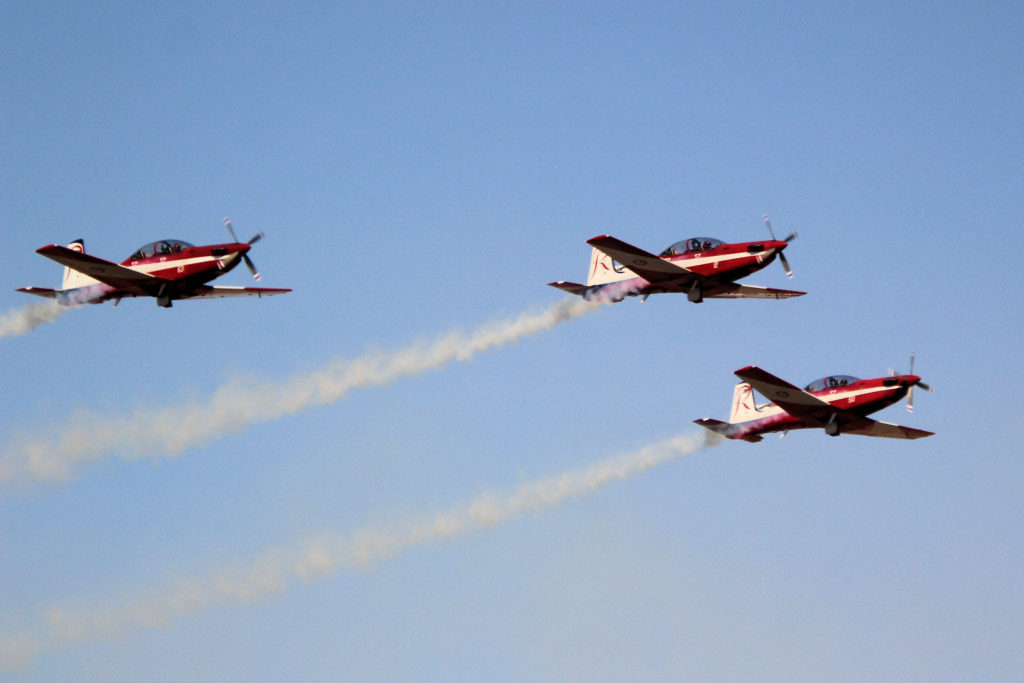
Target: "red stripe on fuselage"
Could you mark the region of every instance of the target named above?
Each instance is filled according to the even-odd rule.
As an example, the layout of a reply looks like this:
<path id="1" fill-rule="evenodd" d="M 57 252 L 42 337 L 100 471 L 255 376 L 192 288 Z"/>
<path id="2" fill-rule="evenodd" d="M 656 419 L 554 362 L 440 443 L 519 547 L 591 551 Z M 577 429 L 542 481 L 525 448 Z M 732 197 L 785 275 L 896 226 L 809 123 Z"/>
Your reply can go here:
<path id="1" fill-rule="evenodd" d="M 121 265 L 162 279 L 174 281 L 187 280 L 203 283 L 213 279 L 233 269 L 241 260 L 240 255 L 245 253 L 250 249 L 250 245 L 241 243 L 224 244 L 187 247 L 178 252 L 158 255 L 142 259 L 126 259 Z"/>
<path id="2" fill-rule="evenodd" d="M 763 268 L 773 260 L 777 254 L 787 243 L 779 241 L 763 241 L 731 244 L 723 244 L 704 251 L 687 253 L 671 256 L 667 260 L 690 271 L 706 277 L 715 277 L 728 274 L 728 281 L 735 281 Z M 755 253 L 750 253 L 749 248 L 753 245 L 759 245 L 764 248 Z"/>

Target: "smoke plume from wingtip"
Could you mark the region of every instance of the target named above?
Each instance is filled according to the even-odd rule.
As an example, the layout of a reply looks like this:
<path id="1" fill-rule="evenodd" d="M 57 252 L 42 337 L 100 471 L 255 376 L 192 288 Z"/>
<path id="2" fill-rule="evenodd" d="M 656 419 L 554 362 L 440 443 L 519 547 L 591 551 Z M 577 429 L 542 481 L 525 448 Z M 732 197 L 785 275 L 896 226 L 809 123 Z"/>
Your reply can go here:
<path id="1" fill-rule="evenodd" d="M 606 485 L 631 478 L 657 466 L 713 446 L 722 440 L 716 434 L 704 432 L 674 437 L 630 453 L 609 458 L 558 475 L 521 484 L 515 490 L 503 493 L 488 491 L 438 513 L 386 526 L 367 526 L 348 535 L 326 534 L 308 540 L 289 550 L 269 549 L 254 559 L 207 575 L 181 579 L 149 590 L 131 599 L 91 608 L 50 607 L 43 625 L 36 630 L 0 637 L 0 670 L 13 670 L 28 667 L 40 654 L 82 643 L 125 638 L 140 627 L 162 628 L 215 606 L 258 601 L 287 590 L 293 586 L 331 577 L 342 570 L 367 571 L 413 547 L 484 531 L 523 515 L 540 513 L 570 499 L 598 492 Z"/>
<path id="2" fill-rule="evenodd" d="M 40 303 L 31 303 L 19 308 L 0 315 L 0 338 L 18 336 L 26 334 L 45 322 L 51 322 L 70 309 L 53 301 L 47 301 Z"/>
<path id="3" fill-rule="evenodd" d="M 0 457 L 0 483 L 26 478 L 44 482 L 68 479 L 77 463 L 101 461 L 112 455 L 130 460 L 174 456 L 256 423 L 269 421 L 340 400 L 354 390 L 385 385 L 457 362 L 467 362 L 481 352 L 501 347 L 572 320 L 599 308 L 600 304 L 574 298 L 560 301 L 539 312 L 526 312 L 511 318 L 487 323 L 468 333 L 456 331 L 394 351 L 371 351 L 351 360 L 337 360 L 314 372 L 301 374 L 284 381 L 236 380 L 225 383 L 206 401 L 190 401 L 183 405 L 116 416 L 92 411 L 80 411 L 62 427 L 48 430 L 45 437 L 32 436 L 19 443 L 8 445 Z"/>

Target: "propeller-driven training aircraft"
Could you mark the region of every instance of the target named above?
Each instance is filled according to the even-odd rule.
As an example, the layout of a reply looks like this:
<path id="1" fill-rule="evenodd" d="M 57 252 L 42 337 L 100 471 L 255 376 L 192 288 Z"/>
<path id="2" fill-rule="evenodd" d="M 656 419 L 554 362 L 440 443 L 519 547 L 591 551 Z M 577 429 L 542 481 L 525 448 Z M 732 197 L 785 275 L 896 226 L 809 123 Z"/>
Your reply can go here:
<path id="1" fill-rule="evenodd" d="M 60 304 L 70 306 L 88 303 L 100 303 L 113 299 L 116 305 L 123 298 L 144 296 L 155 297 L 159 307 L 170 308 L 173 300 L 250 296 L 267 296 L 285 293 L 292 289 L 254 287 L 212 286 L 206 283 L 228 272 L 243 260 L 255 279 L 261 278 L 247 253 L 253 244 L 264 236 L 262 231 L 245 243 L 239 243 L 229 220 L 225 219 L 225 224 L 232 238 L 232 243 L 198 246 L 176 239 L 159 240 L 145 245 L 119 264 L 113 263 L 85 253 L 83 240 L 77 240 L 66 247 L 54 244 L 38 248 L 37 252 L 65 266 L 62 288 L 58 290 L 38 287 L 19 287 L 18 291 L 56 300 Z"/>
<path id="2" fill-rule="evenodd" d="M 931 432 L 870 419 L 866 416 L 891 405 L 908 395 L 908 410 L 913 411 L 913 387 L 919 386 L 931 392 L 930 387 L 913 374 L 913 355 L 910 374 L 902 375 L 893 373 L 886 377 L 865 380 L 845 375 L 836 375 L 820 379 L 801 389 L 755 366 L 749 366 L 734 372 L 743 381 L 735 387 L 729 423 L 707 418 L 695 420 L 697 424 L 728 438 L 757 442 L 762 440 L 764 434 L 810 428 L 822 428 L 831 436 L 846 434 L 905 439 L 914 439 L 931 436 Z M 755 403 L 752 388 L 775 402 L 761 405 Z"/>
<path id="3" fill-rule="evenodd" d="M 792 272 L 782 252 L 798 234 L 794 233 L 783 240 L 776 240 L 767 215 L 765 221 L 772 238 L 769 242 L 725 243 L 717 239 L 701 237 L 684 240 L 671 245 L 657 256 L 608 235 L 597 236 L 587 241 L 593 247 L 586 285 L 564 281 L 553 282 L 548 285 L 590 300 L 616 303 L 628 296 L 641 296 L 644 301 L 652 293 L 686 292 L 689 302 L 700 303 L 706 298 L 762 298 L 779 299 L 800 296 L 806 292 L 737 284 L 736 281 L 765 267 L 777 257 L 791 278 Z"/>

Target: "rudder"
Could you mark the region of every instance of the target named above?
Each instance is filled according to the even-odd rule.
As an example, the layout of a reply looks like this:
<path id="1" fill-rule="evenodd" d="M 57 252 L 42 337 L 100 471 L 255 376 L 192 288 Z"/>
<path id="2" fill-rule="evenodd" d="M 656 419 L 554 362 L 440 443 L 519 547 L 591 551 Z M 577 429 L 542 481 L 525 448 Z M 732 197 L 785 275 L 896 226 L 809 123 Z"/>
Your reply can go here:
<path id="1" fill-rule="evenodd" d="M 588 286 L 604 284 L 625 280 L 637 276 L 632 271 L 617 263 L 608 255 L 594 247 L 592 251 L 587 281 Z"/>
<path id="2" fill-rule="evenodd" d="M 733 424 L 747 421 L 755 419 L 759 416 L 754 397 L 750 384 L 743 382 L 735 386 L 730 415 L 729 422 Z"/>
<path id="3" fill-rule="evenodd" d="M 66 266 L 65 265 L 61 289 L 64 290 L 69 290 L 91 285 L 99 283 L 99 281 L 85 274 Z M 84 243 L 84 239 L 77 239 L 67 245 L 67 248 L 80 253 L 85 253 Z"/>

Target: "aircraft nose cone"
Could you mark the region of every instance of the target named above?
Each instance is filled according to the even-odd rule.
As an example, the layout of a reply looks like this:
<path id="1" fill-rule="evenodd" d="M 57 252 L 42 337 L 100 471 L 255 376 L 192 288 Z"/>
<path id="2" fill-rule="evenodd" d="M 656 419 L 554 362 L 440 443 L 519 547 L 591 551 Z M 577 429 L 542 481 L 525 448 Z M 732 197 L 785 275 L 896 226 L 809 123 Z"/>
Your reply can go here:
<path id="1" fill-rule="evenodd" d="M 903 382 L 910 386 L 920 383 L 922 377 L 915 375 L 903 375 Z"/>

